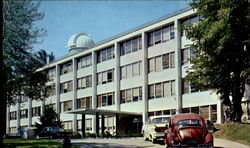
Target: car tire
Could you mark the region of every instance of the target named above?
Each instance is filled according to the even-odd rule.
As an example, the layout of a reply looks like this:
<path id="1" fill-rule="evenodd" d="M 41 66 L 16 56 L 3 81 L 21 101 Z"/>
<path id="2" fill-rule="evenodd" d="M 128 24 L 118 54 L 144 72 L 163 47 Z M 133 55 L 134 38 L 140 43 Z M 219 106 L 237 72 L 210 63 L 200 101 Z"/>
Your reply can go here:
<path id="1" fill-rule="evenodd" d="M 153 144 L 157 142 L 157 140 L 152 138 L 152 140 L 151 140 Z"/>

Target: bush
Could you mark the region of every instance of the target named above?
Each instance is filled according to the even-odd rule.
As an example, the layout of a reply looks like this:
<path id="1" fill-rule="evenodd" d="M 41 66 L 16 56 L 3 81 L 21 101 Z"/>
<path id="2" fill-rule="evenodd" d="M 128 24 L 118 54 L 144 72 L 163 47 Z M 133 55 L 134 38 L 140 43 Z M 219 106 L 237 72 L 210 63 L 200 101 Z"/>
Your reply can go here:
<path id="1" fill-rule="evenodd" d="M 73 132 L 72 134 L 72 138 L 79 139 L 77 138 L 82 138 L 81 134 L 78 132 Z"/>
<path id="2" fill-rule="evenodd" d="M 94 138 L 96 137 L 96 134 L 94 133 L 87 132 L 85 135 L 85 137 L 89 137 Z"/>

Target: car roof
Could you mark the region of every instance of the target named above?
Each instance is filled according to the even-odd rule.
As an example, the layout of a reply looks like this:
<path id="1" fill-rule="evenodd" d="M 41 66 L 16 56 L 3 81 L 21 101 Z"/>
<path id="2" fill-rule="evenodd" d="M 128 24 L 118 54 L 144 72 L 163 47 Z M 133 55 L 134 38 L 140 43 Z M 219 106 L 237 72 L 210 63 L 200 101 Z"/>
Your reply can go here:
<path id="1" fill-rule="evenodd" d="M 202 120 L 200 121 L 205 122 L 203 117 L 200 115 L 192 113 L 185 113 L 183 114 L 178 114 L 171 117 L 172 121 L 172 122 L 176 124 L 178 121 L 187 119 L 191 119 Z"/>

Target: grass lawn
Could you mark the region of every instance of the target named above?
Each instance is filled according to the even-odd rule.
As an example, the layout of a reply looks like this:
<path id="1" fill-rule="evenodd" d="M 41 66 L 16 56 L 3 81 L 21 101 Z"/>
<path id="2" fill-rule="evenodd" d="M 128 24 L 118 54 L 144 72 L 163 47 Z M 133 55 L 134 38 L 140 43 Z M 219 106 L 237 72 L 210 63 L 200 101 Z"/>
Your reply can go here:
<path id="1" fill-rule="evenodd" d="M 214 137 L 218 138 L 225 139 L 241 143 L 246 145 L 250 145 L 250 124 L 216 124 L 214 125 L 216 129 L 220 129 L 214 133 Z"/>
<path id="2" fill-rule="evenodd" d="M 62 145 L 63 143 L 50 140 L 46 139 L 37 139 L 39 140 L 35 139 L 5 139 L 4 142 L 4 148 L 62 148 Z M 77 146 L 72 146 L 72 148 L 80 148 Z"/>

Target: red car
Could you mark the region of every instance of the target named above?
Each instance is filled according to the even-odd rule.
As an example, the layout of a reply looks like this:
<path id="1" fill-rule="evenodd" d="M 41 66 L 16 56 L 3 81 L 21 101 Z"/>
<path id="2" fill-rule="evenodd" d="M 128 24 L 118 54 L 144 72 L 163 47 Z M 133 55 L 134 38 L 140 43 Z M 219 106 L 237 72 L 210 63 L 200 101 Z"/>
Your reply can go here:
<path id="1" fill-rule="evenodd" d="M 213 148 L 213 137 L 211 133 L 209 133 L 205 122 L 202 116 L 201 116 L 197 114 L 179 114 L 171 117 L 167 130 L 165 130 L 165 143 L 167 148 L 170 147 L 209 147 Z"/>

